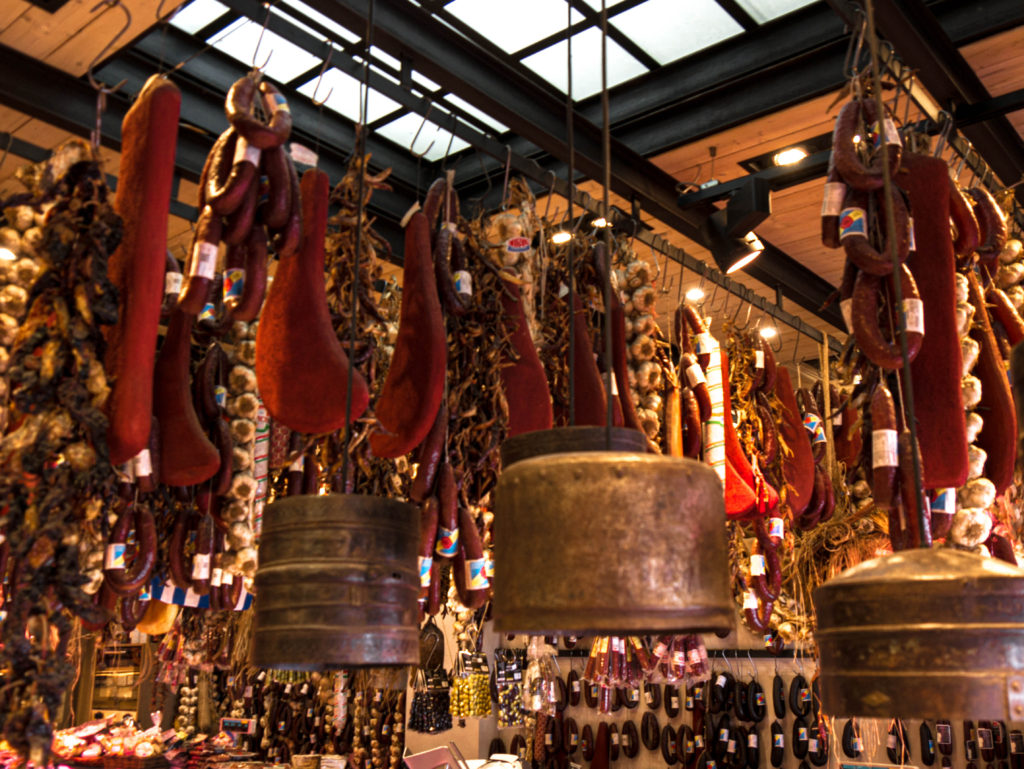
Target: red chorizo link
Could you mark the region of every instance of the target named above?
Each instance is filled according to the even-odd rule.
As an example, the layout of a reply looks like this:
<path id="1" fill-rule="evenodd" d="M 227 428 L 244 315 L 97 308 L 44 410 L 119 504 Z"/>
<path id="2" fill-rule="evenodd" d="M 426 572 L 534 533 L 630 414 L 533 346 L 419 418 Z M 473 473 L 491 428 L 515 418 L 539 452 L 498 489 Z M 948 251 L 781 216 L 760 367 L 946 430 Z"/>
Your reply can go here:
<path id="1" fill-rule="evenodd" d="M 896 415 L 892 395 L 884 382 L 879 382 L 872 394 L 870 409 L 872 428 L 872 468 L 871 483 L 873 499 L 876 507 L 882 510 L 891 511 L 898 502 L 897 489 L 899 463 L 897 426 Z"/>
<path id="2" fill-rule="evenodd" d="M 978 222 L 974 212 L 972 204 L 963 191 L 947 173 L 948 185 L 948 201 L 950 217 L 955 229 L 955 238 L 953 242 L 954 253 L 960 259 L 971 258 L 980 241 L 980 232 Z"/>
<path id="3" fill-rule="evenodd" d="M 992 286 L 986 291 L 986 298 L 988 305 L 988 309 L 993 319 L 998 321 L 1006 331 L 1008 343 L 1012 347 L 1016 345 L 1024 338 L 1024 321 L 1003 290 Z"/>
<path id="4" fill-rule="evenodd" d="M 840 238 L 847 258 L 863 271 L 881 276 L 893 273 L 893 267 L 888 232 L 881 250 L 876 250 L 872 245 L 869 231 L 872 221 L 868 215 L 868 193 L 851 189 L 842 213 L 840 227 Z M 895 191 L 893 197 L 897 256 L 901 263 L 907 259 L 910 247 L 910 229 L 907 209 L 901 193 Z M 880 230 L 884 232 L 888 229 L 885 225 L 884 199 L 881 192 L 875 194 L 878 214 L 875 220 Z"/>
<path id="5" fill-rule="evenodd" d="M 195 552 L 192 559 L 191 584 L 193 592 L 200 596 L 207 595 L 210 590 L 210 581 L 212 568 L 211 559 L 214 543 L 215 528 L 214 519 L 208 510 L 200 515 L 196 528 L 196 535 Z"/>
<path id="6" fill-rule="evenodd" d="M 442 401 L 430 432 L 417 451 L 417 471 L 410 488 L 409 496 L 412 501 L 422 502 L 433 492 L 438 469 L 443 455 L 448 425 L 448 421 L 446 404 Z"/>
<path id="7" fill-rule="evenodd" d="M 246 198 L 258 185 L 259 150 L 251 145 L 244 137 L 236 134 L 224 146 L 223 154 L 215 160 L 207 181 L 205 201 L 218 215 L 227 216 L 238 210 Z M 226 178 L 222 178 L 223 168 L 230 163 Z M 227 152 L 231 153 L 229 161 Z"/>
<path id="8" fill-rule="evenodd" d="M 682 390 L 684 426 L 683 435 L 684 440 L 683 451 L 684 456 L 691 458 L 698 458 L 701 450 L 702 442 L 701 420 L 699 406 L 691 388 L 687 387 Z"/>
<path id="9" fill-rule="evenodd" d="M 453 577 L 460 602 L 470 609 L 477 609 L 484 605 L 488 596 L 488 586 L 480 587 L 479 584 L 487 584 L 484 555 L 480 533 L 472 516 L 466 506 L 459 506 L 460 547 L 452 563 Z"/>
<path id="10" fill-rule="evenodd" d="M 829 169 L 824 187 L 821 214 L 821 236 L 822 244 L 828 248 L 834 249 L 840 246 L 839 231 L 840 216 L 847 193 L 847 187 L 835 169 L 833 160 L 830 155 Z"/>
<path id="11" fill-rule="evenodd" d="M 260 209 L 260 217 L 266 228 L 277 229 L 282 227 L 286 224 L 291 209 L 292 195 L 291 178 L 296 172 L 290 158 L 283 147 L 274 147 L 263 152 L 261 156 L 261 169 L 267 180 L 267 197 Z"/>
<path id="12" fill-rule="evenodd" d="M 853 316 L 853 331 L 859 347 L 872 362 L 885 369 L 897 369 L 902 367 L 903 361 L 898 338 L 891 342 L 885 339 L 878 320 L 878 302 L 882 288 L 881 278 L 862 271 L 857 278 L 854 292 L 852 312 Z M 912 361 L 920 349 L 924 334 L 923 306 L 912 276 L 904 264 L 901 270 L 901 282 L 904 310 L 906 314 L 908 357 Z"/>
<path id="13" fill-rule="evenodd" d="M 287 103 L 274 86 L 264 80 L 257 87 L 257 81 L 254 77 L 247 75 L 234 83 L 229 91 L 225 104 L 225 112 L 230 123 L 247 142 L 262 150 L 280 146 L 286 141 L 291 132 L 292 120 Z M 271 116 L 270 124 L 263 124 L 253 114 L 257 89 L 261 94 L 268 112 Z"/>
<path id="14" fill-rule="evenodd" d="M 691 353 L 683 353 L 680 362 L 680 369 L 699 407 L 699 415 L 701 423 L 711 418 L 711 406 L 710 395 L 704 374 L 703 367 L 699 364 L 697 356 Z"/>
<path id="15" fill-rule="evenodd" d="M 870 164 L 865 164 L 858 153 L 869 145 L 869 137 L 862 135 L 861 120 L 870 133 L 873 127 L 881 132 L 880 140 L 889 142 L 888 160 L 890 174 L 894 176 L 899 166 L 902 153 L 895 127 L 889 119 L 883 119 L 882 125 L 874 126 L 878 121 L 877 106 L 872 98 L 849 101 L 842 109 L 837 119 L 833 134 L 833 158 L 836 171 L 849 186 L 859 190 L 869 191 L 881 188 L 883 183 L 882 164 L 882 153 L 876 150 Z M 862 136 L 859 142 L 854 141 L 855 136 Z"/>
<path id="16" fill-rule="evenodd" d="M 430 576 L 432 569 L 434 553 L 437 538 L 440 507 L 439 502 L 436 496 L 429 496 L 421 506 L 420 535 L 420 545 L 418 553 L 419 568 L 421 577 L 420 588 L 420 599 L 425 600 L 429 597 L 430 587 Z M 424 571 L 427 575 L 427 581 L 423 580 Z"/>
<path id="17" fill-rule="evenodd" d="M 302 185 L 295 170 L 294 165 L 290 164 L 290 196 L 289 211 L 285 224 L 280 229 L 270 229 L 270 238 L 273 249 L 279 258 L 287 259 L 296 253 L 302 243 L 304 212 Z"/>
<path id="18" fill-rule="evenodd" d="M 251 322 L 258 317 L 266 294 L 268 278 L 268 257 L 266 232 L 262 224 L 257 223 L 251 229 L 243 246 L 245 273 L 241 297 L 230 296 L 225 299 L 225 311 L 232 321 Z"/>
<path id="19" fill-rule="evenodd" d="M 127 505 L 120 514 L 111 532 L 107 547 L 104 583 L 119 596 L 132 596 L 138 593 L 150 578 L 156 562 L 157 540 L 155 521 L 151 512 L 143 505 Z M 127 537 L 133 523 L 136 534 L 135 556 L 130 566 L 126 566 L 125 562 Z"/>
<path id="20" fill-rule="evenodd" d="M 196 316 L 205 306 L 216 267 L 219 245 L 222 233 L 222 225 L 220 217 L 208 206 L 202 209 L 197 225 L 189 260 L 186 269 L 187 276 L 177 306 L 180 311 Z"/>
<path id="21" fill-rule="evenodd" d="M 1007 237 L 1007 225 L 1006 216 L 990 193 L 984 187 L 976 187 L 966 190 L 967 196 L 972 200 L 974 213 L 977 219 L 980 233 L 979 238 L 979 244 L 976 251 L 982 264 L 990 264 L 995 262 L 1006 243 Z"/>
<path id="22" fill-rule="evenodd" d="M 227 220 L 222 236 L 223 241 L 230 246 L 240 245 L 247 239 L 255 221 L 260 185 L 254 180 L 246 190 L 239 205 L 231 214 L 227 215 Z"/>

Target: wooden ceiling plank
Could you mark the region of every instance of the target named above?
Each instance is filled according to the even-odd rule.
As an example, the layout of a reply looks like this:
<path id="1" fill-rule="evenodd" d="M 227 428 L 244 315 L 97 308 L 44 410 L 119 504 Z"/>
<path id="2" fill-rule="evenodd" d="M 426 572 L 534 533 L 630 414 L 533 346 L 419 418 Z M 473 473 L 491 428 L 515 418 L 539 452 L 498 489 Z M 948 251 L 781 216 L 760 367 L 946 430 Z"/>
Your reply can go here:
<path id="1" fill-rule="evenodd" d="M 5 0 L 0 7 L 0 33 L 13 23 L 25 12 L 33 6 L 25 0 Z"/>

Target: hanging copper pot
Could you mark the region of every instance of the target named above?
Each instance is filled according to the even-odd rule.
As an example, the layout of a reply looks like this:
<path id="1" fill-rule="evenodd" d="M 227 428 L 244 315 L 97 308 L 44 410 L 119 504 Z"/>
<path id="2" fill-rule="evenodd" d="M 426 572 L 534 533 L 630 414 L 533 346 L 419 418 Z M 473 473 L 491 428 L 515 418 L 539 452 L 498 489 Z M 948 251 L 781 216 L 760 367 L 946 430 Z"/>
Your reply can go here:
<path id="1" fill-rule="evenodd" d="M 734 612 L 729 586 L 723 489 L 716 473 L 708 466 L 693 460 L 619 451 L 578 451 L 543 455 L 519 461 L 504 470 L 497 487 L 494 523 L 495 563 L 493 614 L 497 630 L 535 633 L 572 632 L 592 635 L 624 633 L 726 631 L 732 628 Z"/>
<path id="2" fill-rule="evenodd" d="M 813 598 L 819 624 L 815 635 L 819 650 L 823 711 L 836 716 L 1024 720 L 1024 570 L 1001 561 L 947 548 L 906 550 L 862 563 L 815 589 Z"/>
<path id="3" fill-rule="evenodd" d="M 299 670 L 321 670 L 366 666 L 413 666 L 419 662 L 417 553 L 419 517 L 415 506 L 387 498 L 352 494 L 333 494 L 322 496 L 290 496 L 275 501 L 264 513 L 257 571 L 252 662 L 255 666 Z"/>

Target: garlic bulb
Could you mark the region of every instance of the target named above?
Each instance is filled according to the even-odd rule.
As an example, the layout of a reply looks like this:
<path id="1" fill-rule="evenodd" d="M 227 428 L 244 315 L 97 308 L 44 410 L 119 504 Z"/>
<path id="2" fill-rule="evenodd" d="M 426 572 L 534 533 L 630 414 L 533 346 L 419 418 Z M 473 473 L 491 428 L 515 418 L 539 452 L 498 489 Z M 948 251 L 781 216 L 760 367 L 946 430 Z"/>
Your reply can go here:
<path id="1" fill-rule="evenodd" d="M 949 534 L 949 539 L 957 545 L 970 548 L 984 543 L 990 536 L 992 525 L 992 518 L 985 509 L 971 508 L 963 508 L 954 515 Z"/>

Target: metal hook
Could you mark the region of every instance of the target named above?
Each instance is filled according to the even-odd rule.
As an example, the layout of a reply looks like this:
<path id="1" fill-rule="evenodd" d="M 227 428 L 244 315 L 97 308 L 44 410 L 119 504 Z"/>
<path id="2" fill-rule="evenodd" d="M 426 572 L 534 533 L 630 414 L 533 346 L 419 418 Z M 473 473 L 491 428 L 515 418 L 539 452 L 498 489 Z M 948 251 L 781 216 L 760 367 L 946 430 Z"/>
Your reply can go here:
<path id="1" fill-rule="evenodd" d="M 861 23 L 858 31 L 855 35 L 851 29 L 851 37 L 844 63 L 843 72 L 846 77 L 851 79 L 855 77 L 857 72 L 857 63 L 859 60 L 865 34 L 866 30 L 866 16 L 858 6 L 854 8 L 855 13 L 861 14 Z"/>
<path id="2" fill-rule="evenodd" d="M 261 29 L 253 54 L 252 61 L 252 71 L 255 73 L 262 73 L 268 64 L 273 52 L 273 49 L 270 50 L 265 61 L 261 66 L 257 67 L 256 60 L 269 20 L 273 3 L 267 3 L 265 17 Z"/>
<path id="3" fill-rule="evenodd" d="M 739 314 L 742 309 L 745 298 L 745 289 L 741 295 L 740 293 L 740 302 L 738 302 L 736 310 L 731 320 L 735 330 L 741 331 L 746 329 L 746 326 L 740 327 L 737 322 Z M 748 312 L 747 319 L 749 323 L 750 314 L 749 309 L 751 305 L 748 304 Z"/>
<path id="4" fill-rule="evenodd" d="M 554 171 L 549 168 L 547 172 L 551 177 L 551 183 L 548 190 L 545 211 L 542 218 L 546 223 L 548 220 L 548 214 L 550 210 L 552 200 L 555 186 L 557 181 L 557 177 Z"/>
<path id="5" fill-rule="evenodd" d="M 968 151 L 961 156 L 960 162 L 957 167 L 954 178 L 958 181 L 965 165 L 968 161 L 969 157 L 973 154 L 974 150 L 972 143 L 967 140 L 968 147 Z"/>
<path id="6" fill-rule="evenodd" d="M 940 157 L 945 148 L 953 123 L 953 116 L 948 110 L 940 110 L 937 117 L 943 122 L 939 132 L 939 136 L 934 154 L 935 157 Z"/>
<path id="7" fill-rule="evenodd" d="M 457 123 L 457 119 L 453 113 L 450 118 L 452 118 L 451 127 L 449 130 L 449 139 L 441 164 L 441 169 L 447 172 L 447 163 L 454 140 L 455 136 L 455 130 Z"/>
<path id="8" fill-rule="evenodd" d="M 422 159 L 432 148 L 436 140 L 436 135 L 424 151 L 420 153 L 414 152 L 414 146 L 427 122 L 433 108 L 433 104 L 431 101 L 420 125 L 415 133 L 408 150 L 416 159 Z"/>
<path id="9" fill-rule="evenodd" d="M 129 29 L 132 23 L 132 18 L 129 8 L 119 0 L 103 0 L 91 9 L 90 13 L 94 13 L 105 5 L 109 7 L 118 7 L 125 13 L 125 22 L 123 26 L 95 57 L 87 68 L 87 77 L 93 88 L 102 94 L 111 94 L 117 91 L 126 83 L 125 79 L 112 88 L 107 87 L 97 81 L 94 76 L 94 68 L 116 44 Z"/>
<path id="10" fill-rule="evenodd" d="M 732 667 L 731 663 L 725 650 L 723 648 L 722 653 L 723 659 L 728 667 L 729 673 L 735 677 L 735 672 Z"/>
<path id="11" fill-rule="evenodd" d="M 752 654 L 750 648 L 746 651 L 748 652 L 747 656 L 751 666 L 753 679 L 757 679 L 757 669 L 755 664 L 752 658 Z"/>
<path id="12" fill-rule="evenodd" d="M 509 185 L 509 181 L 511 166 L 512 150 L 510 144 L 506 144 L 506 156 L 503 187 L 502 198 L 502 210 L 507 209 L 507 200 Z"/>
<path id="13" fill-rule="evenodd" d="M 783 345 L 780 332 L 777 323 L 773 322 L 773 326 L 775 329 L 775 333 L 773 338 L 778 340 L 778 348 L 772 343 L 772 339 L 768 339 L 769 345 L 773 352 L 777 353 L 781 352 Z M 799 335 L 797 335 L 797 339 L 799 339 Z"/>
<path id="14" fill-rule="evenodd" d="M 800 337 L 799 333 L 794 336 L 794 347 L 793 354 L 791 362 L 792 365 L 797 366 L 798 377 L 799 375 L 800 365 L 797 361 L 797 354 Z"/>
<path id="15" fill-rule="evenodd" d="M 333 93 L 333 85 L 324 99 L 320 101 L 316 99 L 318 91 L 330 62 L 333 55 L 334 47 L 329 41 L 324 41 L 328 46 L 328 54 L 320 70 L 311 99 L 312 103 L 319 108 L 323 108 Z"/>

